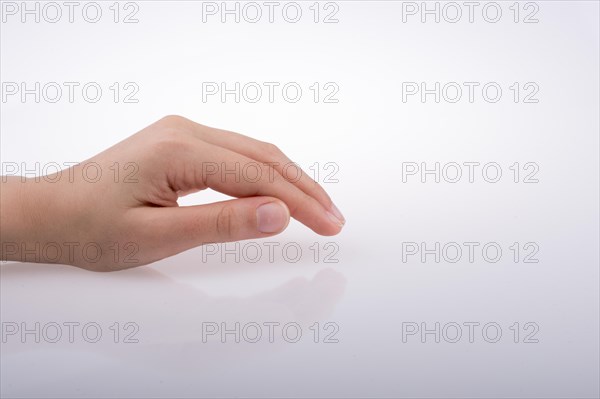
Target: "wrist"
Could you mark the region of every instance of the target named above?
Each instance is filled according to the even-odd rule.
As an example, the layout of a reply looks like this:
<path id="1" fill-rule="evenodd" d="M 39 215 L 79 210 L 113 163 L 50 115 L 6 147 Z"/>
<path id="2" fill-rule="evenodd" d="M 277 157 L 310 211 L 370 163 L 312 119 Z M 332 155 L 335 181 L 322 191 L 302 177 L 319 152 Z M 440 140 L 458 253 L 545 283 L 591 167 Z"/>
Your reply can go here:
<path id="1" fill-rule="evenodd" d="M 47 183 L 42 180 L 34 178 L 26 178 L 19 176 L 2 176 L 0 183 L 0 260 L 38 262 L 47 262 L 46 255 L 42 249 L 48 244 L 48 229 L 51 224 L 48 220 L 55 212 L 52 208 L 53 200 L 47 189 Z"/>

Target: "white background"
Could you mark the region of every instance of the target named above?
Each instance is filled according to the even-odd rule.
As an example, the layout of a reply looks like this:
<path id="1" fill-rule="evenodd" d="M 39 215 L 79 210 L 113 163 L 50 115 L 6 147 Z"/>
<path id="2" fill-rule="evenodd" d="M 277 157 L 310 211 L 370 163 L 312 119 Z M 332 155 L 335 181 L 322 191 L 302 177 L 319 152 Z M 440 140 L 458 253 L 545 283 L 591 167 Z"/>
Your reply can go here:
<path id="1" fill-rule="evenodd" d="M 43 164 L 83 161 L 167 114 L 179 114 L 204 124 L 230 130 L 275 143 L 304 168 L 320 163 L 320 180 L 348 220 L 340 236 L 323 238 L 296 222 L 270 242 L 299 244 L 304 253 L 296 264 L 285 260 L 279 250 L 273 263 L 265 255 L 256 263 L 212 256 L 204 263 L 201 247 L 143 268 L 111 274 L 96 274 L 65 266 L 10 263 L 1 265 L 1 318 L 4 323 L 99 323 L 103 329 L 102 341 L 92 344 L 76 333 L 75 342 L 35 343 L 32 336 L 10 336 L 1 347 L 0 391 L 3 397 L 365 397 L 599 397 L 598 147 L 599 119 L 599 7 L 596 1 L 537 1 L 536 24 L 522 21 L 536 7 L 519 3 L 519 22 L 514 22 L 513 2 L 497 2 L 503 13 L 498 23 L 487 22 L 481 12 L 487 3 L 480 2 L 470 23 L 467 7 L 458 2 L 464 15 L 456 24 L 428 15 L 403 15 L 406 2 L 337 1 L 336 23 L 323 23 L 325 3 L 319 4 L 319 23 L 313 22 L 312 2 L 299 2 L 303 16 L 294 24 L 281 17 L 282 2 L 269 24 L 266 5 L 259 23 L 220 21 L 220 13 L 203 21 L 203 2 L 138 1 L 137 24 L 113 23 L 112 2 L 100 2 L 104 14 L 98 23 L 86 23 L 78 7 L 70 24 L 66 14 L 56 23 L 2 14 L 0 78 L 3 83 L 96 82 L 104 89 L 100 102 L 88 103 L 76 89 L 74 103 L 64 98 L 55 103 L 11 96 L 1 101 L 1 163 Z M 217 95 L 203 103 L 203 82 L 296 82 L 304 89 L 301 100 L 291 104 L 278 95 L 274 102 L 221 101 Z M 304 330 L 299 343 L 287 343 L 278 329 L 274 342 L 235 343 L 232 336 L 202 341 L 202 324 L 207 323 L 298 322 Z M 504 172 L 498 183 L 487 183 L 477 168 L 473 184 L 464 176 L 458 183 L 420 181 L 419 175 L 402 178 L 404 163 L 497 162 Z M 402 102 L 403 82 L 480 83 L 472 103 L 464 96 L 456 103 L 413 96 Z M 472 264 L 465 255 L 456 263 L 415 255 L 403 262 L 403 242 L 481 243 Z M 402 337 L 408 322 L 429 328 L 457 323 L 462 326 L 463 337 L 453 344 L 443 334 L 437 344 L 434 334 Z M 138 343 L 113 343 L 113 323 L 136 322 Z M 137 83 L 136 103 L 113 102 L 112 83 Z M 536 243 L 538 263 L 514 262 L 511 244 Z M 538 164 L 537 183 L 514 182 L 511 164 Z M 337 84 L 336 103 L 313 102 L 313 82 Z M 537 84 L 536 103 L 513 102 L 513 82 Z M 310 246 L 331 243 L 337 245 L 336 263 L 314 262 Z M 488 102 L 481 96 L 481 86 L 495 81 L 504 89 L 499 102 Z M 480 248 L 487 242 L 499 243 L 504 253 L 497 263 L 486 262 Z M 488 343 L 480 330 L 487 323 L 498 323 L 503 332 L 497 343 Z M 182 199 L 181 204 L 209 202 L 223 196 L 205 192 Z M 323 343 L 325 322 L 338 325 L 337 343 Z M 338 183 L 323 183 L 326 162 L 336 163 Z M 537 343 L 524 343 L 527 323 L 535 323 Z M 479 323 L 471 343 L 464 322 Z M 319 344 L 309 327 L 319 321 Z M 510 327 L 519 322 L 518 344 Z"/>

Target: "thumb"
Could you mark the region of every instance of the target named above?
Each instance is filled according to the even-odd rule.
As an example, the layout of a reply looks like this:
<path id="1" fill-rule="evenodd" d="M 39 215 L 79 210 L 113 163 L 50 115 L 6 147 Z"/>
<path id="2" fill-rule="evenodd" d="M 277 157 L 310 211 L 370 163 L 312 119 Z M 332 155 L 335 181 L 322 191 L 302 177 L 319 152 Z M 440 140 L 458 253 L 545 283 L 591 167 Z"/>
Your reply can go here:
<path id="1" fill-rule="evenodd" d="M 155 224 L 161 227 L 162 237 L 168 237 L 167 241 L 171 247 L 169 252 L 177 253 L 190 248 L 209 243 L 227 242 L 272 236 L 281 232 L 287 227 L 290 217 L 290 213 L 287 207 L 281 200 L 271 197 L 249 197 L 196 206 L 174 207 L 153 209 Z"/>

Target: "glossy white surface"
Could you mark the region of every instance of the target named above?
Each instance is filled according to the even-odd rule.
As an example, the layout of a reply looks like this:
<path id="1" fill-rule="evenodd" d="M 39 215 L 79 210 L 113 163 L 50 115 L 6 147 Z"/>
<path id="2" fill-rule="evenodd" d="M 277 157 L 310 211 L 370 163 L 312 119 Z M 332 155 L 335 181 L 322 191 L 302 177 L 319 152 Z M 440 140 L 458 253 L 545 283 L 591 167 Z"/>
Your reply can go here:
<path id="1" fill-rule="evenodd" d="M 597 2 L 537 2 L 539 24 L 514 23 L 510 2 L 501 2 L 502 18 L 498 23 L 484 22 L 479 9 L 474 21 L 420 23 L 418 15 L 402 22 L 403 2 L 337 2 L 339 24 L 312 23 L 311 2 L 301 3 L 304 18 L 299 22 L 221 23 L 215 18 L 202 23 L 202 2 L 139 2 L 138 24 L 114 24 L 108 17 L 97 23 L 24 23 L 11 18 L 1 25 L 1 82 L 97 82 L 107 91 L 99 103 L 61 101 L 55 104 L 10 99 L 1 103 L 1 162 L 62 163 L 86 159 L 167 114 L 179 114 L 208 125 L 236 131 L 277 144 L 305 169 L 319 161 L 322 182 L 325 162 L 336 162 L 338 183 L 323 183 L 349 221 L 339 237 L 320 237 L 294 221 L 285 233 L 266 241 L 280 244 L 272 262 L 262 241 L 255 242 L 265 251 L 255 264 L 244 258 L 223 260 L 198 248 L 146 267 L 112 274 L 94 274 L 66 266 L 5 263 L 0 268 L 2 330 L 0 388 L 4 397 L 598 397 L 599 351 L 598 109 L 599 31 Z M 300 102 L 202 102 L 202 82 L 297 82 L 306 90 Z M 499 183 L 486 183 L 479 174 L 474 183 L 402 181 L 402 162 L 497 162 L 504 175 Z M 402 101 L 402 82 L 497 82 L 504 89 L 500 102 Z M 479 250 L 471 264 L 465 251 L 459 262 L 414 256 L 402 260 L 404 242 L 449 243 L 498 243 L 504 253 L 498 263 L 486 262 Z M 139 87 L 136 104 L 113 103 L 109 86 L 114 82 L 135 82 Z M 313 103 L 310 84 L 336 82 L 338 103 Z M 538 164 L 537 184 L 513 183 L 513 162 Z M 537 83 L 539 103 L 513 102 L 512 83 Z M 240 323 L 240 344 L 231 335 L 203 337 L 203 330 L 225 322 L 229 329 Z M 431 335 L 402 335 L 421 322 L 431 329 L 440 322 L 440 343 Z M 40 344 L 33 335 L 7 334 L 10 327 L 40 325 Z M 286 260 L 280 249 L 289 242 L 303 250 L 296 264 Z M 183 199 L 182 204 L 206 202 L 222 197 L 206 191 Z M 84 337 L 80 328 L 94 322 L 103 330 L 99 342 L 90 344 L 94 330 Z M 279 327 L 298 322 L 303 335 L 292 344 L 293 330 L 284 338 Z M 536 263 L 524 263 L 525 243 L 537 244 Z M 480 329 L 489 322 L 503 330 L 495 344 L 493 329 L 484 337 Z M 270 343 L 265 322 L 280 322 Z M 68 322 L 78 323 L 71 343 L 68 339 Z M 479 323 L 469 343 L 467 322 Z M 53 344 L 54 326 L 61 325 L 62 337 Z M 125 343 L 127 333 L 134 331 L 138 343 Z M 514 262 L 513 242 L 519 242 L 519 262 Z M 325 263 L 325 255 L 337 248 L 333 263 Z M 256 323 L 264 335 L 252 344 Z M 454 341 L 456 324 L 463 335 Z M 321 250 L 315 264 L 314 243 Z M 106 14 L 111 3 L 101 3 Z"/>

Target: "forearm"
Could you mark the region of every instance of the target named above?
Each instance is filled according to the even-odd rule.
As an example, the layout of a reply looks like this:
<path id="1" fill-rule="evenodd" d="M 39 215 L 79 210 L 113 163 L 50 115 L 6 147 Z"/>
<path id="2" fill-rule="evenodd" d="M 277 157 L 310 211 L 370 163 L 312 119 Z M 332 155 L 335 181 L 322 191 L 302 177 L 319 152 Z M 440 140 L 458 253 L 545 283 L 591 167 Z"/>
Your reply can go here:
<path id="1" fill-rule="evenodd" d="M 11 261 L 20 261 L 43 262 L 47 261 L 43 249 L 48 243 L 47 224 L 44 223 L 44 216 L 50 212 L 49 208 L 50 198 L 42 192 L 41 181 L 33 179 L 26 179 L 19 176 L 2 176 L 0 182 L 0 260 Z"/>

